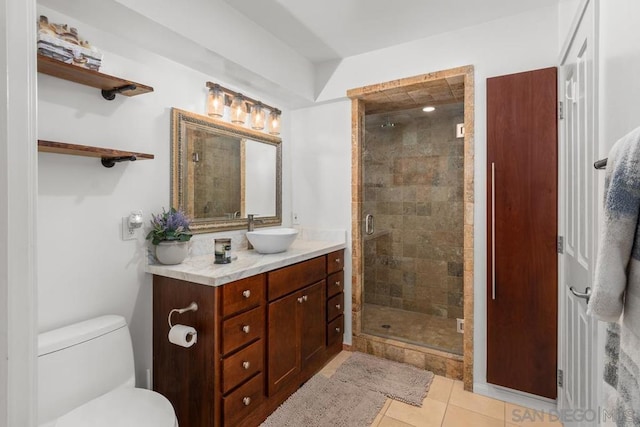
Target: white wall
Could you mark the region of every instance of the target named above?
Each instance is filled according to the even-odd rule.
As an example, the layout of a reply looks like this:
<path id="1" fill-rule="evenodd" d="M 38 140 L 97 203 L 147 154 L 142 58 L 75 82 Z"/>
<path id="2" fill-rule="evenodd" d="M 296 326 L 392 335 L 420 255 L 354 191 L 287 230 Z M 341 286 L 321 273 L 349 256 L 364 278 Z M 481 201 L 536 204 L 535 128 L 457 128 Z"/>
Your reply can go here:
<path id="1" fill-rule="evenodd" d="M 80 1 L 58 0 L 38 0 L 39 5 L 56 10 L 103 31 L 118 35 L 129 42 L 206 74 L 225 75 L 232 89 L 255 94 L 257 98 L 273 97 L 295 103 L 297 107 L 309 105 L 313 101 L 314 89 L 314 70 L 311 62 L 221 0 L 192 0 L 188 2 L 179 2 L 168 0 L 86 0 Z"/>
<path id="2" fill-rule="evenodd" d="M 611 146 L 620 138 L 640 125 L 640 77 L 640 44 L 640 26 L 637 19 L 640 15 L 640 2 L 632 0 L 621 0 L 613 1 L 599 0 L 600 17 L 599 50 L 599 84 L 600 158 L 606 157 Z"/>
<path id="3" fill-rule="evenodd" d="M 301 225 L 306 228 L 325 229 L 340 229 L 347 230 L 347 249 L 345 253 L 344 279 L 345 307 L 344 343 L 351 344 L 351 320 L 348 315 L 351 311 L 351 207 L 351 101 L 343 100 L 330 104 L 291 111 L 292 173 L 292 212 L 295 212 Z"/>
<path id="4" fill-rule="evenodd" d="M 329 104 L 291 112 L 295 122 L 292 131 L 294 158 L 305 166 L 293 166 L 293 189 L 294 211 L 300 206 L 317 199 L 313 209 L 301 217 L 302 224 L 331 222 L 330 226 L 350 229 L 352 219 L 346 214 L 338 216 L 335 210 L 344 211 L 343 200 L 350 206 L 351 180 L 347 161 L 350 151 L 351 132 L 349 103 L 343 100 L 348 89 L 470 64 L 475 67 L 475 229 L 474 268 L 475 284 L 475 350 L 474 377 L 475 385 L 486 391 L 486 309 L 485 288 L 486 266 L 485 198 L 486 158 L 486 107 L 485 84 L 488 77 L 552 66 L 556 65 L 558 52 L 558 9 L 554 6 L 500 20 L 348 58 L 339 63 L 318 98 Z M 315 160 L 319 166 L 308 165 Z M 345 300 L 345 308 L 350 305 Z"/>
<path id="5" fill-rule="evenodd" d="M 147 243 L 141 233 L 135 241 L 121 241 L 120 236 L 120 219 L 134 209 L 143 209 L 146 224 L 151 214 L 169 206 L 170 160 L 170 108 L 175 107 L 203 114 L 205 110 L 206 80 L 225 84 L 225 76 L 206 75 L 127 43 L 118 37 L 41 7 L 39 13 L 47 15 L 51 22 L 63 22 L 78 28 L 79 33 L 104 51 L 103 72 L 121 76 L 154 87 L 155 92 L 130 98 L 119 95 L 114 101 L 104 101 L 98 90 L 41 74 L 38 75 L 39 101 L 38 138 L 43 139 L 153 153 L 156 159 L 117 164 L 111 169 L 103 168 L 98 159 L 45 153 L 39 153 L 38 255 L 41 262 L 38 267 L 39 330 L 43 331 L 102 314 L 113 313 L 125 316 L 129 323 L 134 344 L 138 385 L 146 386 L 146 370 L 151 368 L 152 295 L 151 278 L 144 270 Z M 288 113 L 285 109 L 283 113 L 283 206 L 284 218 L 290 218 L 289 150 L 287 129 Z M 272 104 L 271 100 L 262 98 L 265 103 Z"/>
<path id="6" fill-rule="evenodd" d="M 583 11 L 583 4 L 586 0 L 560 0 L 558 7 L 558 51 L 560 52 L 563 46 L 571 32 L 572 25 L 576 22 L 578 11 Z"/>

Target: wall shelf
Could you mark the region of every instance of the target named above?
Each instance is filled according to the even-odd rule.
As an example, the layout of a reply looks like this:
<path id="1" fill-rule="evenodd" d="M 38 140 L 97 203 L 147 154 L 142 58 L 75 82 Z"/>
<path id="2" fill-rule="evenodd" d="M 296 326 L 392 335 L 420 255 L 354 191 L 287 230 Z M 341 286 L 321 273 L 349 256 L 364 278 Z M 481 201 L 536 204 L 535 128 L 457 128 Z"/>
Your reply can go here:
<path id="1" fill-rule="evenodd" d="M 114 166 L 116 162 L 154 159 L 154 155 L 152 154 L 134 152 L 74 144 L 42 140 L 38 140 L 38 151 L 42 152 L 71 155 L 100 158 L 103 166 L 110 168 Z"/>
<path id="2" fill-rule="evenodd" d="M 38 72 L 84 85 L 100 89 L 104 98 L 108 100 L 113 100 L 117 93 L 127 96 L 134 96 L 146 93 L 153 92 L 153 87 L 131 81 L 74 65 L 66 63 L 38 54 Z"/>

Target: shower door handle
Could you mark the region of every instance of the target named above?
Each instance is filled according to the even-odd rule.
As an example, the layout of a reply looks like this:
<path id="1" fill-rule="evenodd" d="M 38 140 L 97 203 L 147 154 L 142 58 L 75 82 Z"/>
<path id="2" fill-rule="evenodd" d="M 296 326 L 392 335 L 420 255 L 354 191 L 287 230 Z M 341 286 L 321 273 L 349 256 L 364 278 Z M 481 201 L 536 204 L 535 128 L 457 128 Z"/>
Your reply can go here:
<path id="1" fill-rule="evenodd" d="M 492 280 L 492 299 L 495 300 L 496 298 L 496 289 L 495 252 L 496 254 L 495 245 L 495 189 L 495 164 L 493 161 L 491 164 L 491 243 L 492 241 L 491 250 L 491 258 Z"/>
<path id="2" fill-rule="evenodd" d="M 374 232 L 374 218 L 372 214 L 367 214 L 365 217 L 365 233 L 368 235 L 372 235 Z"/>

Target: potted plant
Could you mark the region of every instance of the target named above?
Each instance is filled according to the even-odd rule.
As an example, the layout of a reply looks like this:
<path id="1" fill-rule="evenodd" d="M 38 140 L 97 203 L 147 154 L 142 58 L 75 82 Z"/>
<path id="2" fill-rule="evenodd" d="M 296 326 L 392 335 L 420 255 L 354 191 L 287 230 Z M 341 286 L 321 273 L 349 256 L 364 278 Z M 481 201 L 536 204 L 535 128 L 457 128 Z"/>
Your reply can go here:
<path id="1" fill-rule="evenodd" d="M 191 238 L 192 234 L 189 228 L 191 221 L 182 210 L 176 210 L 174 207 L 167 211 L 163 207 L 163 212 L 157 215 L 152 214 L 151 224 L 152 228 L 146 237 L 156 248 L 156 257 L 159 262 L 170 265 L 181 263 L 187 256 L 188 252 L 188 242 Z"/>

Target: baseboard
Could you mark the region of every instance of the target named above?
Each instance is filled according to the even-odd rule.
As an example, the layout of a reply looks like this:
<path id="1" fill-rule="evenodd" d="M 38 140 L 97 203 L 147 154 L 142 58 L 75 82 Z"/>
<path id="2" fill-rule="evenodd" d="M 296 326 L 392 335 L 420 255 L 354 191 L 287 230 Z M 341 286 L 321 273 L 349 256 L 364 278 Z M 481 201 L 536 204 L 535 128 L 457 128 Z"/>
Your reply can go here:
<path id="1" fill-rule="evenodd" d="M 343 343 L 342 348 L 345 351 L 353 351 L 352 346 L 353 345 L 349 344 Z"/>
<path id="2" fill-rule="evenodd" d="M 474 393 L 500 400 L 517 405 L 541 411 L 549 412 L 557 410 L 557 404 L 556 400 L 546 398 L 537 396 L 531 394 L 486 383 L 474 383 L 473 390 Z"/>

